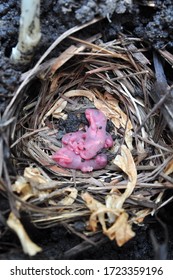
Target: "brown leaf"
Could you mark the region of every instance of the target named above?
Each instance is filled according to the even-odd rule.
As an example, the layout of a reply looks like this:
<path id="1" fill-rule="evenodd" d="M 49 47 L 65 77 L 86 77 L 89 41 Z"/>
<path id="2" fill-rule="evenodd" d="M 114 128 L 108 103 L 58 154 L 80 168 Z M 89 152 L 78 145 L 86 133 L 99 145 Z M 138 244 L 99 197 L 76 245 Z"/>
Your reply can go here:
<path id="1" fill-rule="evenodd" d="M 117 243 L 118 246 L 122 246 L 124 244 L 128 241 L 135 236 L 135 234 L 132 230 L 131 227 L 128 223 L 128 214 L 124 212 L 120 214 L 120 215 L 116 220 L 114 224 L 108 229 L 104 232 L 111 240 L 115 239 Z"/>
<path id="2" fill-rule="evenodd" d="M 38 168 L 28 167 L 26 168 L 25 168 L 24 172 L 24 176 L 32 185 L 33 186 L 40 184 L 45 184 L 49 181 L 51 180 L 46 178 L 41 174 L 41 173 Z"/>
<path id="3" fill-rule="evenodd" d="M 124 145 L 122 145 L 121 148 L 121 155 L 117 155 L 115 159 L 114 158 L 113 163 L 119 167 L 123 172 L 127 174 L 128 178 L 129 182 L 128 180 L 127 186 L 123 194 L 115 201 L 114 202 L 114 207 L 117 208 L 122 208 L 124 201 L 130 196 L 134 189 L 137 181 L 137 173 L 135 164 L 133 158 L 129 149 Z"/>
<path id="4" fill-rule="evenodd" d="M 24 201 L 26 201 L 33 196 L 33 192 L 31 186 L 24 177 L 20 176 L 20 178 L 19 176 L 13 185 L 12 184 L 13 191 L 20 195 L 20 198 Z"/>
<path id="5" fill-rule="evenodd" d="M 88 193 L 87 192 L 81 195 L 81 196 L 84 201 L 85 201 L 87 206 L 93 214 L 92 213 L 90 217 L 89 224 L 90 226 L 93 231 L 96 231 L 97 227 L 98 220 L 102 226 L 103 230 L 104 229 L 106 228 L 105 219 L 105 211 L 107 211 L 106 206 L 101 203 L 95 199 Z M 97 212 L 98 211 L 100 212 Z"/>
<path id="6" fill-rule="evenodd" d="M 111 94 L 107 93 L 104 96 L 105 102 L 107 106 L 107 108 L 110 110 L 111 114 L 109 115 L 113 117 L 111 119 L 113 123 L 116 117 L 118 117 L 120 124 L 123 128 L 127 127 L 127 130 L 131 130 L 133 127 L 131 122 L 130 119 L 128 119 L 127 115 L 120 109 L 118 100 L 115 99 Z"/>
<path id="7" fill-rule="evenodd" d="M 37 254 L 39 252 L 43 250 L 37 245 L 33 242 L 31 240 L 25 230 L 19 219 L 11 212 L 9 216 L 7 221 L 7 225 L 16 233 L 21 243 L 24 253 L 28 254 L 29 256 L 33 256 Z"/>
<path id="8" fill-rule="evenodd" d="M 65 205 L 63 206 L 71 205 L 73 204 L 77 197 L 78 191 L 76 188 L 71 187 L 67 187 L 67 188 L 62 189 L 62 193 L 66 196 L 63 199 L 57 202 L 57 205 Z"/>
<path id="9" fill-rule="evenodd" d="M 130 221 L 131 222 L 138 224 L 141 224 L 146 216 L 147 216 L 153 211 L 150 209 L 143 209 L 138 211 L 137 211 L 134 216 L 134 217 L 131 218 Z"/>
<path id="10" fill-rule="evenodd" d="M 83 193 L 82 197 L 85 201 L 87 206 L 90 210 L 92 212 L 89 219 L 89 225 L 92 231 L 96 232 L 99 223 L 101 224 L 103 233 L 108 236 L 111 240 L 115 239 L 119 247 L 120 246 L 121 246 L 134 236 L 136 234 L 132 231 L 131 227 L 128 222 L 128 214 L 122 209 L 108 208 L 104 205 L 95 199 L 88 193 Z M 107 225 L 107 216 L 108 216 L 110 215 L 114 216 L 114 222 L 109 228 Z"/>

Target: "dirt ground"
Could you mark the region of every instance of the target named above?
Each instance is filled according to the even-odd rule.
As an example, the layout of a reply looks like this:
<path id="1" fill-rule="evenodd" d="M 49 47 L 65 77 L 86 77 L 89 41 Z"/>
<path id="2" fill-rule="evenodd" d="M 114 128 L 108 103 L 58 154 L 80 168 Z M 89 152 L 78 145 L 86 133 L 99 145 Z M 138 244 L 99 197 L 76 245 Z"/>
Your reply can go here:
<path id="1" fill-rule="evenodd" d="M 173 5 L 171 0 L 159 1 L 136 1 L 82 0 L 77 1 L 73 0 L 46 0 L 41 2 L 41 23 L 42 37 L 32 62 L 28 65 L 28 69 L 32 68 L 35 63 L 50 45 L 54 42 L 57 37 L 70 28 L 78 24 L 91 20 L 97 15 L 106 17 L 103 21 L 79 33 L 81 38 L 86 38 L 100 31 L 105 42 L 114 39 L 121 31 L 125 34 L 132 34 L 136 37 L 140 37 L 147 43 L 149 47 L 158 49 L 165 48 L 173 55 Z M 43 252 L 36 255 L 34 259 L 65 259 L 69 258 L 74 259 L 144 259 L 163 258 L 173 259 L 173 231 L 171 211 L 173 207 L 170 202 L 158 215 L 164 224 L 163 226 L 155 217 L 149 217 L 146 221 L 144 226 L 134 228 L 136 232 L 136 237 L 120 248 L 113 242 L 108 241 L 105 237 L 97 247 L 87 245 L 82 251 L 69 251 L 82 242 L 81 238 L 69 232 L 63 227 L 58 226 L 47 229 L 40 230 L 31 225 L 25 212 L 22 216 L 22 221 L 32 240 L 43 248 Z M 21 73 L 27 69 L 18 68 L 11 64 L 9 59 L 12 48 L 16 45 L 18 34 L 20 11 L 20 1 L 12 0 L 0 0 L 0 41 L 1 45 L 0 52 L 0 114 L 3 112 L 19 83 Z M 0 259 L 28 259 L 28 256 L 23 254 L 18 239 L 15 234 L 10 231 L 6 228 L 4 218 L 8 213 L 9 206 L 8 199 L 0 192 Z M 66 48 L 66 40 L 55 50 L 51 54 L 51 56 L 57 55 Z M 167 191 L 166 196 L 168 197 L 172 195 L 172 191 Z M 155 234 L 160 245 L 156 244 Z M 150 2 L 156 5 L 146 5 Z M 167 233 L 169 237 L 167 241 Z"/>

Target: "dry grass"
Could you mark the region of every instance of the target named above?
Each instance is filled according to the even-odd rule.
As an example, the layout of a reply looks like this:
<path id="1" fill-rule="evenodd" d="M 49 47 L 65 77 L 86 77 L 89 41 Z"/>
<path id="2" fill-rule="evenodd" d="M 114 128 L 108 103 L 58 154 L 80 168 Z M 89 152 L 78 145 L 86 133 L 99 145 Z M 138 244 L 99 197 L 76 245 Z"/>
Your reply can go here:
<path id="1" fill-rule="evenodd" d="M 32 222 L 38 227 L 49 227 L 56 224 L 61 223 L 84 239 L 92 243 L 89 238 L 96 232 L 101 231 L 111 239 L 115 239 L 120 246 L 134 235 L 131 227 L 133 223 L 141 224 L 146 216 L 157 211 L 162 205 L 162 199 L 164 191 L 173 186 L 173 180 L 170 175 L 173 171 L 172 140 L 169 134 L 169 129 L 162 128 L 161 116 L 158 108 L 153 109 L 153 103 L 151 98 L 154 75 L 151 69 L 149 60 L 145 55 L 148 51 L 140 39 L 125 36 L 121 33 L 121 38 L 104 44 L 101 35 L 97 35 L 84 41 L 71 36 L 71 45 L 58 57 L 39 65 L 23 76 L 23 82 L 6 111 L 4 117 L 3 127 L 9 127 L 3 131 L 3 136 L 0 147 L 2 153 L 10 133 L 13 140 L 11 145 L 13 165 L 18 174 L 17 178 L 10 178 L 7 167 L 1 157 L 0 168 L 5 180 L 1 182 L 1 187 L 4 191 L 8 192 L 12 210 L 17 215 L 22 210 L 28 211 Z M 114 146 L 109 152 L 110 161 L 105 169 L 85 174 L 79 171 L 63 169 L 52 161 L 51 156 L 61 145 L 59 136 L 60 119 L 66 120 L 69 113 L 80 116 L 86 109 L 92 107 L 101 110 L 105 113 L 111 124 L 111 134 L 115 136 Z M 83 228 L 78 228 L 82 221 Z"/>

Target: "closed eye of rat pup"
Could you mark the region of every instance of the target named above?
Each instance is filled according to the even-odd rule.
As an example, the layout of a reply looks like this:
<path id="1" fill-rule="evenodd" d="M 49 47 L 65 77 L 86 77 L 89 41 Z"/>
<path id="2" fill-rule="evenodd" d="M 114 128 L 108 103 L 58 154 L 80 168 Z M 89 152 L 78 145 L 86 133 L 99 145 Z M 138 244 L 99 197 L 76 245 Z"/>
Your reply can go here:
<path id="1" fill-rule="evenodd" d="M 107 164 L 107 157 L 104 153 L 99 154 L 103 148 L 109 148 L 113 146 L 113 140 L 111 135 L 107 131 L 106 133 L 106 128 L 107 120 L 104 114 L 100 111 L 96 109 L 88 109 L 84 112 L 89 123 L 89 127 L 85 131 L 79 130 L 80 131 L 65 134 L 62 139 L 62 146 L 52 157 L 59 165 L 63 167 L 81 170 L 83 172 L 91 172 L 91 171 L 104 168 Z"/>

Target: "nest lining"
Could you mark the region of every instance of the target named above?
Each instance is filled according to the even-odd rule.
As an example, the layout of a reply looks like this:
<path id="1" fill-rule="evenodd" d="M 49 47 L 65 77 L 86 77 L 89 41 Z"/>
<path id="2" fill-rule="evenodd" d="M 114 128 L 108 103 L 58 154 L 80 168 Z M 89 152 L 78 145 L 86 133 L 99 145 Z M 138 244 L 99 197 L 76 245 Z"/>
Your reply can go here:
<path id="1" fill-rule="evenodd" d="M 13 190 L 21 200 L 19 209 L 29 209 L 29 214 L 32 221 L 37 227 L 49 227 L 61 222 L 78 234 L 75 223 L 82 221 L 84 225 L 82 237 L 91 236 L 100 230 L 111 239 L 115 239 L 118 245 L 121 246 L 135 235 L 131 225 L 142 223 L 146 216 L 156 211 L 161 205 L 164 190 L 172 184 L 169 176 L 172 162 L 172 149 L 169 131 L 165 129 L 156 142 L 160 117 L 159 110 L 150 115 L 153 104 L 150 98 L 154 76 L 148 60 L 145 56 L 145 49 L 140 41 L 126 37 L 105 44 L 100 41 L 94 44 L 88 41 L 84 41 L 71 37 L 73 41 L 80 41 L 80 45 L 72 45 L 58 57 L 43 65 L 41 70 L 35 74 L 24 89 L 27 97 L 19 114 L 15 132 L 15 140 L 12 145 L 15 167 L 20 175 L 13 186 Z M 84 124 L 80 120 L 86 108 L 96 108 L 102 111 L 110 121 L 110 133 L 114 136 L 114 147 L 108 152 L 110 161 L 104 170 L 100 170 L 85 174 L 79 171 L 65 169 L 57 165 L 52 161 L 51 156 L 61 145 L 61 137 L 69 128 L 69 114 L 71 113 L 78 117 L 80 129 Z M 61 125 L 62 120 L 65 127 L 64 132 Z M 73 131 L 74 126 L 70 124 Z"/>

